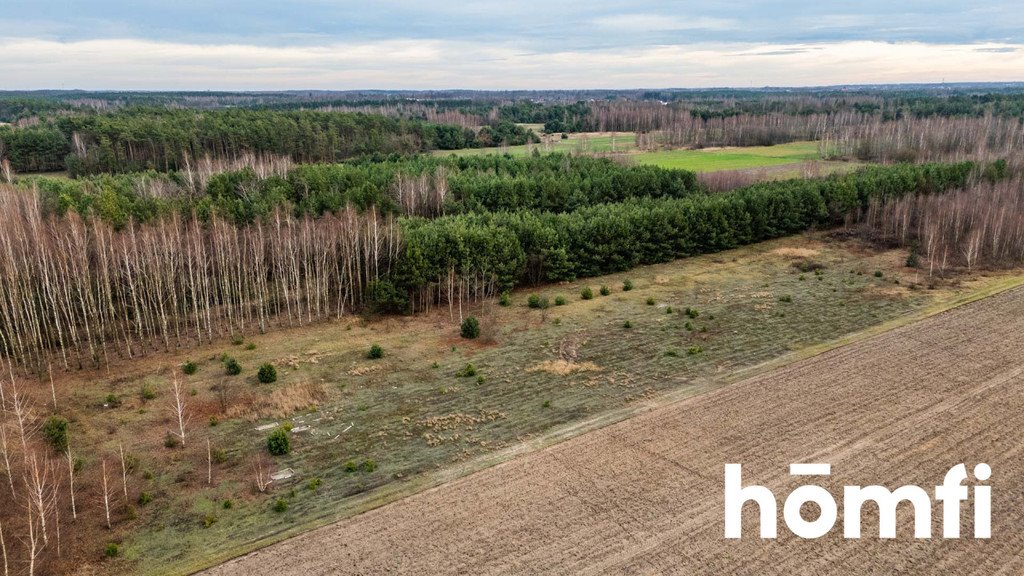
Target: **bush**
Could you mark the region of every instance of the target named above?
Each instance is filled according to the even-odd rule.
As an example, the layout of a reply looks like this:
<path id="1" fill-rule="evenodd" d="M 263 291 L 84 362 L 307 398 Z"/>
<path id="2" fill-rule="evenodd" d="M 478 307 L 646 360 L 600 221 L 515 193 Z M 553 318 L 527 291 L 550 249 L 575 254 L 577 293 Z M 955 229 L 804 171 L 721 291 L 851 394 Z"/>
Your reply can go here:
<path id="1" fill-rule="evenodd" d="M 233 508 L 233 504 L 232 500 L 228 499 L 227 499 L 223 501 L 222 506 L 223 509 L 228 510 Z"/>
<path id="2" fill-rule="evenodd" d="M 233 345 L 239 346 L 243 344 L 244 340 L 242 336 L 234 336 L 231 341 Z"/>
<path id="3" fill-rule="evenodd" d="M 105 404 L 109 407 L 115 408 L 120 406 L 122 402 L 118 396 L 112 393 L 106 396 L 105 400 Z"/>
<path id="4" fill-rule="evenodd" d="M 541 308 L 541 302 L 542 300 L 540 296 L 535 294 L 531 294 L 528 298 L 528 307 L 533 309 L 537 309 Z"/>
<path id="5" fill-rule="evenodd" d="M 628 320 L 624 322 L 623 327 L 623 328 L 628 329 L 632 328 L 632 323 Z"/>
<path id="6" fill-rule="evenodd" d="M 170 432 L 167 432 L 165 436 L 164 443 L 165 448 L 176 448 L 179 444 L 179 440 L 177 436 Z"/>
<path id="7" fill-rule="evenodd" d="M 599 292 L 601 296 L 606 296 L 610 295 L 611 292 L 609 287 L 603 284 L 600 288 Z"/>
<path id="8" fill-rule="evenodd" d="M 874 273 L 874 277 L 878 278 L 882 278 L 884 275 L 882 271 L 880 270 L 876 270 Z"/>
<path id="9" fill-rule="evenodd" d="M 365 301 L 367 306 L 370 311 L 378 314 L 393 313 L 404 313 L 408 311 L 409 305 L 407 294 L 390 282 L 381 280 L 369 282 L 366 291 L 366 297 Z"/>
<path id="10" fill-rule="evenodd" d="M 307 489 L 311 491 L 315 491 L 321 486 L 322 482 L 320 477 L 314 477 L 309 480 L 307 484 Z"/>
<path id="11" fill-rule="evenodd" d="M 632 281 L 628 279 L 627 279 L 623 281 L 623 291 L 629 291 L 633 289 L 634 285 Z"/>
<path id="12" fill-rule="evenodd" d="M 476 317 L 470 316 L 465 318 L 461 325 L 460 334 L 462 338 L 469 339 L 474 339 L 480 336 L 480 324 Z"/>
<path id="13" fill-rule="evenodd" d="M 370 459 L 365 459 L 360 466 L 360 468 L 363 472 L 370 473 L 376 470 L 377 465 L 374 460 Z"/>
<path id="14" fill-rule="evenodd" d="M 257 376 L 258 382 L 266 384 L 276 382 L 277 378 L 277 371 L 273 364 L 267 363 L 261 365 L 258 371 Z"/>
<path id="15" fill-rule="evenodd" d="M 379 359 L 384 357 L 384 351 L 382 347 L 377 344 L 372 344 L 366 356 L 369 359 Z"/>
<path id="16" fill-rule="evenodd" d="M 248 350 L 255 350 L 257 346 L 256 345 L 255 343 L 251 342 L 247 344 L 246 343 L 245 349 Z"/>
<path id="17" fill-rule="evenodd" d="M 593 290 L 589 287 L 584 287 L 581 291 L 581 299 L 586 300 L 591 300 L 593 297 Z"/>
<path id="18" fill-rule="evenodd" d="M 509 292 L 506 291 L 501 293 L 499 297 L 499 305 L 506 307 L 511 305 L 511 298 Z"/>
<path id="19" fill-rule="evenodd" d="M 702 348 L 699 346 L 690 346 L 687 351 L 688 355 L 697 355 L 703 352 Z"/>
<path id="20" fill-rule="evenodd" d="M 203 523 L 204 528 L 208 528 L 213 525 L 217 521 L 217 517 L 212 514 L 208 514 L 204 516 Z"/>
<path id="21" fill-rule="evenodd" d="M 646 305 L 650 306 L 654 306 L 656 302 L 654 298 L 652 297 L 648 297 L 646 301 Z"/>
<path id="22" fill-rule="evenodd" d="M 119 556 L 119 548 L 118 544 L 114 543 L 109 543 L 105 548 L 104 552 L 104 556 L 109 558 L 113 558 Z"/>
<path id="23" fill-rule="evenodd" d="M 477 372 L 473 364 L 469 363 L 463 369 L 459 371 L 456 375 L 460 377 L 469 377 L 476 376 Z"/>
<path id="24" fill-rule="evenodd" d="M 695 309 L 688 307 L 687 307 L 684 312 L 684 313 L 687 317 L 691 319 L 695 319 L 699 316 L 699 312 Z"/>
<path id="25" fill-rule="evenodd" d="M 673 308 L 670 306 L 669 305 L 666 309 L 666 314 L 672 314 L 673 312 Z"/>
<path id="26" fill-rule="evenodd" d="M 791 303 L 793 298 L 789 295 L 784 295 L 779 298 L 779 301 L 785 303 Z"/>
<path id="27" fill-rule="evenodd" d="M 562 306 L 566 304 L 567 302 L 565 297 L 560 295 L 555 298 L 554 302 L 556 306 Z"/>
<path id="28" fill-rule="evenodd" d="M 63 453 L 68 448 L 68 420 L 59 416 L 51 416 L 45 423 L 42 428 L 43 437 L 50 446 L 57 452 Z"/>
<path id="29" fill-rule="evenodd" d="M 148 504 L 152 502 L 153 496 L 148 492 L 141 492 L 138 498 L 138 504 L 143 506 Z"/>
<path id="30" fill-rule="evenodd" d="M 186 375 L 194 375 L 198 370 L 198 366 L 196 362 L 192 361 L 186 361 L 181 368 L 182 372 Z"/>
<path id="31" fill-rule="evenodd" d="M 283 498 L 278 498 L 275 502 L 272 508 L 273 512 L 282 513 L 288 510 L 288 502 Z"/>
<path id="32" fill-rule="evenodd" d="M 232 375 L 232 376 L 240 374 L 242 372 L 242 368 L 240 364 L 234 358 L 228 357 L 225 362 L 225 371 L 227 375 Z"/>
<path id="33" fill-rule="evenodd" d="M 287 455 L 290 451 L 290 439 L 287 430 L 283 427 L 278 427 L 269 434 L 267 440 L 267 449 L 271 455 L 280 456 Z"/>
<path id="34" fill-rule="evenodd" d="M 141 399 L 146 400 L 151 400 L 156 398 L 156 393 L 151 386 L 144 384 L 140 390 L 140 395 Z"/>

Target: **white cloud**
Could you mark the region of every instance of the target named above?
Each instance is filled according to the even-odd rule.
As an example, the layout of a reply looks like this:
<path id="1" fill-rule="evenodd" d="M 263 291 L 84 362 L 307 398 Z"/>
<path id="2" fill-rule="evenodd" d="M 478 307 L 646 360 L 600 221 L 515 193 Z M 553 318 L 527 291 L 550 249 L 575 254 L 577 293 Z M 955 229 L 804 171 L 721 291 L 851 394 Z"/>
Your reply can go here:
<path id="1" fill-rule="evenodd" d="M 672 16 L 656 14 L 637 13 L 602 17 L 591 20 L 592 24 L 603 29 L 630 33 L 663 32 L 694 30 L 713 30 L 717 31 L 734 29 L 738 27 L 736 20 L 708 17 L 698 17 Z"/>
<path id="2" fill-rule="evenodd" d="M 984 81 L 1019 81 L 1024 65 L 1024 49 L 1016 44 L 945 44 L 857 42 L 790 44 L 696 44 L 653 46 L 619 50 L 532 52 L 517 44 L 491 44 L 438 40 L 396 40 L 283 47 L 236 44 L 187 44 L 124 39 L 66 42 L 32 39 L 0 39 L 0 86 L 6 89 L 38 88 L 248 90 L 271 89 L 420 89 L 453 88 L 502 89 L 751 86 L 798 86 L 861 83 Z"/>

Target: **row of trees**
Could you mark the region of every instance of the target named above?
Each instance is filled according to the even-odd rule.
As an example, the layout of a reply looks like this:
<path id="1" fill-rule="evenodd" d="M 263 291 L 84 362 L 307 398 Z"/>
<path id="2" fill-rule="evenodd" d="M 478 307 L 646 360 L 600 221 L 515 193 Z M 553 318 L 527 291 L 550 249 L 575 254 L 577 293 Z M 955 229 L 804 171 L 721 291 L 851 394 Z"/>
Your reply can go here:
<path id="1" fill-rule="evenodd" d="M 920 265 L 928 270 L 929 276 L 946 273 L 950 268 L 963 267 L 969 271 L 980 265 L 1012 266 L 1024 263 L 1024 180 L 1015 178 L 996 182 L 983 181 L 965 189 L 944 195 L 918 196 L 889 201 L 873 201 L 862 219 L 865 232 L 873 239 L 909 247 L 912 251 L 911 261 L 921 258 Z"/>
<path id="2" fill-rule="evenodd" d="M 568 280 L 617 272 L 641 265 L 718 251 L 806 230 L 811 227 L 833 225 L 867 208 L 872 201 L 938 193 L 965 186 L 976 169 L 975 163 L 903 165 L 867 168 L 848 175 L 820 179 L 767 182 L 721 194 L 697 194 L 679 198 L 638 198 L 616 203 L 599 204 L 564 213 L 529 211 L 475 213 L 431 219 L 407 219 L 403 228 L 403 253 L 391 279 L 400 293 L 409 294 L 414 309 L 431 303 L 491 296 L 518 284 Z"/>
<path id="3" fill-rule="evenodd" d="M 170 175 L 153 172 L 115 176 L 105 175 L 71 180 L 52 178 L 29 178 L 24 183 L 39 189 L 44 213 L 63 214 L 70 210 L 95 215 L 121 228 L 131 220 L 143 222 L 171 212 L 207 219 L 215 215 L 241 224 L 270 216 L 280 206 L 298 214 L 320 215 L 353 205 L 363 210 L 372 205 L 387 213 L 433 216 L 449 213 L 527 209 L 562 212 L 597 203 L 615 202 L 635 197 L 681 197 L 701 190 L 694 173 L 647 166 L 626 167 L 607 159 L 563 155 L 531 156 L 522 158 L 494 155 L 467 157 L 422 156 L 384 161 L 292 166 L 286 157 L 250 155 L 247 160 L 231 163 L 203 161 Z"/>
<path id="4" fill-rule="evenodd" d="M 433 218 L 407 217 L 397 222 L 371 205 L 360 211 L 351 204 L 316 218 L 276 209 L 269 217 L 238 226 L 215 215 L 206 221 L 174 212 L 158 215 L 145 224 L 129 223 L 120 229 L 97 217 L 70 212 L 62 218 L 44 216 L 40 196 L 24 189 L 7 189 L 0 198 L 0 310 L 0 352 L 28 370 L 38 370 L 54 361 L 67 368 L 102 363 L 112 355 L 132 357 L 153 349 L 166 350 L 208 342 L 220 337 L 337 317 L 366 303 L 381 310 L 419 310 L 435 304 L 461 305 L 464 300 L 489 297 L 520 284 L 599 275 L 651 263 L 730 248 L 837 222 L 869 205 L 870 201 L 939 192 L 965 186 L 976 165 L 969 162 L 955 164 L 901 165 L 868 168 L 849 175 L 821 179 L 768 182 L 725 193 L 633 198 L 620 202 L 590 204 L 572 211 L 552 212 L 531 208 L 460 214 Z"/>
<path id="5" fill-rule="evenodd" d="M 388 264 L 395 260 L 400 245 L 393 219 L 371 208 L 360 214 L 352 207 L 315 219 L 278 212 L 271 218 L 242 228 L 218 218 L 205 222 L 172 214 L 119 230 L 97 218 L 70 213 L 62 218 L 44 218 L 37 195 L 22 189 L 5 189 L 0 197 L 0 333 L 0 348 L 4 355 L 29 370 L 39 371 L 51 363 L 67 368 L 104 363 L 111 355 L 133 357 L 154 349 L 167 350 L 209 342 L 218 337 L 266 330 L 275 325 L 298 325 L 339 316 L 361 305 L 368 284 L 390 272 Z"/>
<path id="6" fill-rule="evenodd" d="M 0 157 L 8 159 L 19 173 L 67 169 L 73 176 L 103 173 L 119 173 L 151 169 L 159 171 L 183 170 L 191 158 L 233 159 L 246 154 L 284 155 L 299 163 L 332 162 L 368 155 L 406 154 L 430 150 L 525 144 L 538 140 L 532 132 L 510 122 L 496 122 L 477 130 L 455 125 L 436 124 L 424 121 L 358 113 L 232 109 L 209 111 L 146 108 L 121 110 L 109 113 L 66 114 L 30 127 L 0 129 Z"/>

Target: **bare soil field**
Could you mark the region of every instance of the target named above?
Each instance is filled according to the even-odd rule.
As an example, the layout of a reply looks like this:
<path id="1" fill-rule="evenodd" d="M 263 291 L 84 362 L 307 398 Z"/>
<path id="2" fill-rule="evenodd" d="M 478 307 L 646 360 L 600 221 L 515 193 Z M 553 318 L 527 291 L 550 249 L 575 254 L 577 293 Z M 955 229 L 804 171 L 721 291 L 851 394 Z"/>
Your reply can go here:
<path id="1" fill-rule="evenodd" d="M 1021 574 L 1024 570 L 1024 448 L 1018 432 L 1024 427 L 1024 289 L 1015 289 L 631 418 L 256 552 L 208 571 L 208 575 L 422 574 Z M 913 539 L 908 510 L 900 507 L 896 540 L 877 539 L 877 511 L 865 506 L 862 540 L 842 540 L 841 486 L 879 484 L 891 488 L 911 483 L 931 490 L 954 464 L 965 463 L 969 470 L 980 461 L 992 465 L 992 539 L 941 540 L 941 507 L 933 503 L 933 540 Z M 832 532 L 817 540 L 798 540 L 779 521 L 779 540 L 763 541 L 757 537 L 757 518 L 748 505 L 742 541 L 723 538 L 723 464 L 743 463 L 745 484 L 768 485 L 781 503 L 794 487 L 808 481 L 788 476 L 789 463 L 826 462 L 832 465 L 832 477 L 818 482 L 840 500 L 840 518 Z M 963 505 L 962 533 L 972 535 L 970 507 Z"/>

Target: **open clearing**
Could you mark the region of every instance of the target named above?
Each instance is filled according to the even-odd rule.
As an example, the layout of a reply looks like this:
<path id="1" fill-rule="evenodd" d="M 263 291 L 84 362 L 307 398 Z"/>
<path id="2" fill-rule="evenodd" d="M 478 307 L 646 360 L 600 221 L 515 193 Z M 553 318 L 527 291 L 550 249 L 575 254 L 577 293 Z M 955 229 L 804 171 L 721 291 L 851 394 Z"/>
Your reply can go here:
<path id="1" fill-rule="evenodd" d="M 524 156 L 536 150 L 541 153 L 610 154 L 641 164 L 648 164 L 671 169 L 683 169 L 699 172 L 714 172 L 755 168 L 794 166 L 810 163 L 816 164 L 830 172 L 857 165 L 844 162 L 823 161 L 816 142 L 796 142 L 771 146 L 683 149 L 645 152 L 637 151 L 634 134 L 626 132 L 612 133 L 574 133 L 562 140 L 558 134 L 544 136 L 545 141 L 538 144 L 493 148 L 475 148 L 450 151 L 438 151 L 434 154 L 479 155 L 505 153 L 515 156 Z"/>
<path id="2" fill-rule="evenodd" d="M 278 574 L 635 574 L 672 573 L 685 574 L 1018 574 L 1024 571 L 1024 460 L 1018 432 L 1024 425 L 1024 289 L 1015 289 L 699 396 L 692 397 L 246 556 L 209 571 L 209 575 Z M 802 482 L 787 476 L 790 462 L 831 462 L 833 477 L 819 483 L 836 496 L 844 485 L 937 485 L 947 469 L 958 463 L 988 462 L 993 468 L 992 540 L 914 540 L 906 508 L 900 507 L 897 540 L 877 540 L 877 514 L 872 506 L 865 507 L 864 540 L 841 539 L 842 512 L 836 529 L 819 540 L 795 540 L 781 522 L 778 541 L 760 541 L 755 514 L 748 507 L 741 541 L 723 539 L 722 466 L 730 461 L 744 464 L 744 482 L 770 486 L 780 500 Z M 961 515 L 963 535 L 972 534 L 968 504 Z M 933 506 L 933 535 L 941 534 L 940 506 Z"/>
<path id="3" fill-rule="evenodd" d="M 116 453 L 120 440 L 138 462 L 130 487 L 153 495 L 150 503 L 117 511 L 120 530 L 110 535 L 124 547 L 123 558 L 102 564 L 104 572 L 186 573 L 315 527 L 351 516 L 648 409 L 673 398 L 705 392 L 784 363 L 1021 282 L 1015 274 L 995 274 L 929 288 L 922 272 L 904 267 L 905 250 L 877 250 L 859 242 L 813 233 L 568 284 L 546 286 L 535 291 L 553 303 L 561 295 L 568 303 L 541 311 L 526 308 L 528 291 L 517 291 L 507 309 L 491 303 L 465 311 L 480 316 L 484 333 L 479 341 L 462 341 L 446 307 L 421 316 L 365 321 L 359 318 L 274 331 L 243 345 L 223 345 L 174 354 L 159 354 L 113 366 L 109 373 L 72 373 L 59 381 L 78 441 Z M 252 457 L 266 452 L 266 426 L 287 421 L 294 425 L 291 454 L 273 459 L 273 471 L 291 469 L 295 474 L 265 494 L 252 493 Z M 164 436 L 172 427 L 168 369 L 190 359 L 198 362 L 199 372 L 185 379 L 193 417 L 189 448 L 164 448 Z M 254 369 L 265 361 L 277 364 L 280 379 L 275 384 L 257 384 Z M 237 358 L 244 376 L 225 376 L 221 354 Z M 206 437 L 217 455 L 211 487 L 207 485 Z M 386 357 L 375 361 L 365 358 L 371 342 L 382 345 Z M 458 376 L 469 362 L 475 366 L 477 377 Z M 801 272 L 794 264 L 825 266 L 817 272 Z M 272 510 L 277 498 L 288 501 L 285 513 Z M 593 300 L 579 298 L 584 285 L 593 288 Z M 636 285 L 630 292 L 621 288 L 626 277 Z M 599 286 L 608 285 L 611 294 L 601 297 Z M 118 406 L 104 406 L 113 394 Z"/>

